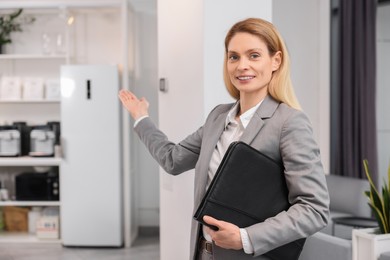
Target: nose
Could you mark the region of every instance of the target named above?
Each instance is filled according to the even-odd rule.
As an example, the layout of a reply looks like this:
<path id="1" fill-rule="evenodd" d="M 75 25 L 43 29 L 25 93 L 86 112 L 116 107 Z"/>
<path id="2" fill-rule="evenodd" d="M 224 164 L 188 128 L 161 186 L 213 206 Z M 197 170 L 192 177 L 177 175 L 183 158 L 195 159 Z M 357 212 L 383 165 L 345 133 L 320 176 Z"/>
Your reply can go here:
<path id="1" fill-rule="evenodd" d="M 247 58 L 243 57 L 239 59 L 239 61 L 237 69 L 240 70 L 245 70 L 249 68 L 249 60 Z"/>

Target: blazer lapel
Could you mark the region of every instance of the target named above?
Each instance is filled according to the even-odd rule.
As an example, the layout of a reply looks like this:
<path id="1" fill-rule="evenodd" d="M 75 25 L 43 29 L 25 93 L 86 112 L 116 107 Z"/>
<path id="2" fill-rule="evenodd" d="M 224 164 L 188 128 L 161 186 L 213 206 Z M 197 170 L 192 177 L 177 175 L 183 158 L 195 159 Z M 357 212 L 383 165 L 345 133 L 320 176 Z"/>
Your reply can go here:
<path id="1" fill-rule="evenodd" d="M 203 146 L 204 152 L 202 158 L 203 162 L 198 172 L 207 173 L 199 175 L 198 185 L 195 186 L 196 190 L 195 191 L 195 205 L 199 204 L 206 190 L 207 181 L 208 175 L 208 169 L 212 155 L 214 151 L 218 141 L 225 127 L 226 118 L 231 108 L 234 104 L 227 110 L 219 115 L 218 115 L 213 124 L 213 131 L 208 132 L 207 136 L 204 137 L 208 138 L 204 140 L 206 145 Z"/>
<path id="2" fill-rule="evenodd" d="M 213 153 L 217 144 L 217 143 L 225 128 L 225 124 L 227 115 L 230 109 L 229 110 L 225 112 L 220 114 L 215 120 L 215 122 L 213 125 L 213 130 L 215 131 L 211 131 L 206 141 L 207 145 L 205 146 L 204 147 L 205 151 L 204 152 L 204 158 L 208 158 L 208 160 L 206 164 L 207 166 L 208 167 Z"/>
<path id="3" fill-rule="evenodd" d="M 262 103 L 256 111 L 242 135 L 240 140 L 248 144 L 252 144 L 251 143 L 258 134 L 262 128 L 265 122 L 263 121 L 271 117 L 274 113 L 279 105 L 280 104 L 269 95 L 267 95 Z"/>

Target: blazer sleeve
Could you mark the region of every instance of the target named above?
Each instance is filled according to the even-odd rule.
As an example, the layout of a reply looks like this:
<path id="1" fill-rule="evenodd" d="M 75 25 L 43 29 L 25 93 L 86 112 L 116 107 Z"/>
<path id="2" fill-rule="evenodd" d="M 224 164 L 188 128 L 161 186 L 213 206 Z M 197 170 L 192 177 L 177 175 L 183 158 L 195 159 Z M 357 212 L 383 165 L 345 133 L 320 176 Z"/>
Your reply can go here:
<path id="1" fill-rule="evenodd" d="M 199 156 L 203 132 L 203 127 L 201 127 L 178 144 L 171 142 L 163 132 L 158 129 L 149 117 L 147 117 L 139 122 L 134 129 L 140 139 L 146 146 L 152 156 L 166 172 L 173 175 L 177 175 L 181 173 L 194 168 Z"/>
<path id="2" fill-rule="evenodd" d="M 254 256 L 261 255 L 277 247 L 300 238 L 307 237 L 320 230 L 327 225 L 329 214 L 329 199 L 325 177 L 320 157 L 319 149 L 314 139 L 310 123 L 306 115 L 300 111 L 294 110 L 284 122 L 282 126 L 279 147 L 281 156 L 285 169 L 285 173 L 286 181 L 289 192 L 289 201 L 292 206 L 286 211 L 280 213 L 274 217 L 270 218 L 265 221 L 246 228 L 254 249 Z"/>

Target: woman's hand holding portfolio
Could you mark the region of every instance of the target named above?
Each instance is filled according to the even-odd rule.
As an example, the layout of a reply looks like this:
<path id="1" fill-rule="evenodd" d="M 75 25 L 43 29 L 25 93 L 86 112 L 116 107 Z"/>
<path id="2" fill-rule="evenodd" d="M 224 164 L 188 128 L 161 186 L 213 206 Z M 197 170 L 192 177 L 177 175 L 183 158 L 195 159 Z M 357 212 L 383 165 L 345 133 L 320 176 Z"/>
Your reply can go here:
<path id="1" fill-rule="evenodd" d="M 215 244 L 220 247 L 227 249 L 239 250 L 243 248 L 239 227 L 233 224 L 223 221 L 218 220 L 209 216 L 204 216 L 203 220 L 207 223 L 214 226 L 218 227 L 217 231 L 213 230 L 206 226 L 206 231 L 211 237 Z"/>

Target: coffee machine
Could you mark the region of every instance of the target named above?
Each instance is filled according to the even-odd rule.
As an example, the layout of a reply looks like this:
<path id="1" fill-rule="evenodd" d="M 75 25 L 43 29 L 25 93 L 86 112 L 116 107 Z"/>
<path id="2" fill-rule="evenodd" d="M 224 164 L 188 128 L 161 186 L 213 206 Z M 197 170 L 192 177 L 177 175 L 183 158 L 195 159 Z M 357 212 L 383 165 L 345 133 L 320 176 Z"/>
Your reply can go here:
<path id="1" fill-rule="evenodd" d="M 14 126 L 0 126 L 0 156 L 5 157 L 10 157 L 19 156 L 21 153 L 21 134 L 19 130 Z"/>
<path id="2" fill-rule="evenodd" d="M 60 136 L 60 122 L 49 122 L 45 125 L 37 125 L 31 127 L 30 136 L 30 150 L 29 155 L 35 157 L 47 157 L 54 156 L 54 150 L 55 152 L 54 146 L 59 144 Z"/>

